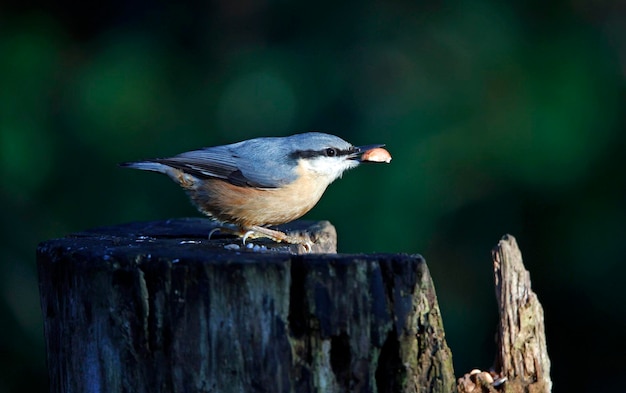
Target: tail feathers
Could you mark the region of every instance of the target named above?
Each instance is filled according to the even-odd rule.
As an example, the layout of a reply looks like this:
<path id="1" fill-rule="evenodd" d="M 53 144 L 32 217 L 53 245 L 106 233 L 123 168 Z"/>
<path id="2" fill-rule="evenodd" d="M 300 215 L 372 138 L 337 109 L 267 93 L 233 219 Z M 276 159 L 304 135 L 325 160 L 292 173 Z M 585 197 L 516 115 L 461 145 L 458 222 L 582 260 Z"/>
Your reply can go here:
<path id="1" fill-rule="evenodd" d="M 127 162 L 118 164 L 121 167 L 125 167 L 142 170 L 158 172 L 163 173 L 167 173 L 172 169 L 168 166 L 157 162 L 151 161 L 139 161 L 137 162 Z"/>

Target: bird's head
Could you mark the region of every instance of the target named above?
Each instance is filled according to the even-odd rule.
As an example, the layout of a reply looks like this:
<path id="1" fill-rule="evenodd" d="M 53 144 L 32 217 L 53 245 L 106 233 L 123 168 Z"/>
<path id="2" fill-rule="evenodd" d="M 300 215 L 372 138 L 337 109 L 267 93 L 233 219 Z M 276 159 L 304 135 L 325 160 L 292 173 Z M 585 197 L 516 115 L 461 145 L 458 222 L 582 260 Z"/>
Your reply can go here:
<path id="1" fill-rule="evenodd" d="M 291 147 L 291 158 L 295 159 L 302 171 L 303 170 L 324 178 L 331 182 L 341 176 L 344 171 L 358 166 L 363 160 L 363 155 L 366 151 L 384 146 L 380 144 L 364 146 L 354 146 L 342 139 L 336 136 L 328 134 L 315 132 L 308 132 L 310 133 L 298 134 L 288 137 L 288 142 Z"/>

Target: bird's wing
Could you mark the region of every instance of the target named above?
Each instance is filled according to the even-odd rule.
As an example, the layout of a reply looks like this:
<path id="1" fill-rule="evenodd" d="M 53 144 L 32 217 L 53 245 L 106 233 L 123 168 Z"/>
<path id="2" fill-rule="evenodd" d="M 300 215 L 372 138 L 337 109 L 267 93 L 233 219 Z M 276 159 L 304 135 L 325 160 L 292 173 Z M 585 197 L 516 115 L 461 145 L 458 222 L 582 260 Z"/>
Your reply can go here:
<path id="1" fill-rule="evenodd" d="M 296 177 L 295 172 L 289 166 L 277 159 L 272 160 L 265 159 L 244 146 L 233 147 L 232 145 L 205 148 L 188 152 L 169 158 L 153 160 L 172 167 L 199 178 L 216 178 L 225 180 L 235 185 L 260 188 L 275 188 L 292 182 Z M 264 156 L 268 152 L 262 152 Z"/>

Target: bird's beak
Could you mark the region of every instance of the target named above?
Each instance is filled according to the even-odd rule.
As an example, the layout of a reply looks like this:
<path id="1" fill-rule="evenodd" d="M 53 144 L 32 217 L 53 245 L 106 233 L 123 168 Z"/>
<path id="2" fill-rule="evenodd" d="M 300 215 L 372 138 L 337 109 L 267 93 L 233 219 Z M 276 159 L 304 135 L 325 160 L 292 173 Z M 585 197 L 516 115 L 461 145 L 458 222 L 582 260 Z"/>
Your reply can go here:
<path id="1" fill-rule="evenodd" d="M 362 156 L 365 152 L 375 148 L 380 148 L 385 146 L 385 144 L 372 144 L 374 145 L 369 145 L 354 147 L 354 152 L 353 152 L 347 157 L 350 159 L 359 160 L 357 161 L 362 161 Z"/>

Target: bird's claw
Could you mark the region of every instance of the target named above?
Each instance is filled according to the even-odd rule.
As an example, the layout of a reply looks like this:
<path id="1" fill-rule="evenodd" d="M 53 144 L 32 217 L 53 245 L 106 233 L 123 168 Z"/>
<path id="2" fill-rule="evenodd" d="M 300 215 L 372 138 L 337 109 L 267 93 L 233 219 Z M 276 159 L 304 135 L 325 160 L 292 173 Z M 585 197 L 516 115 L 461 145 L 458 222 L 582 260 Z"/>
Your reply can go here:
<path id="1" fill-rule="evenodd" d="M 242 240 L 242 244 L 245 245 L 246 245 L 246 240 L 255 233 L 253 230 L 249 230 L 243 235 Z"/>
<path id="2" fill-rule="evenodd" d="M 214 233 L 219 232 L 223 229 L 219 227 L 215 227 L 217 228 L 213 228 L 208 234 L 208 240 L 211 240 L 211 236 L 212 237 Z"/>
<path id="3" fill-rule="evenodd" d="M 285 243 L 297 245 L 301 245 L 306 253 L 312 252 L 313 246 L 314 243 L 306 236 L 292 235 L 276 230 L 258 226 L 253 226 L 245 229 L 248 229 L 243 237 L 244 245 L 247 238 L 252 237 L 266 237 L 273 241 L 280 243 Z"/>

